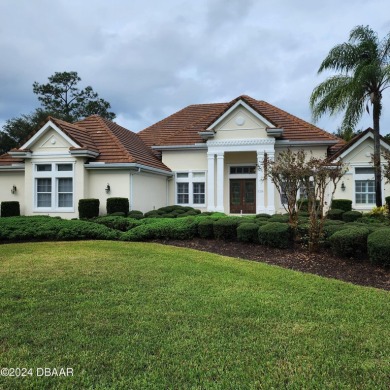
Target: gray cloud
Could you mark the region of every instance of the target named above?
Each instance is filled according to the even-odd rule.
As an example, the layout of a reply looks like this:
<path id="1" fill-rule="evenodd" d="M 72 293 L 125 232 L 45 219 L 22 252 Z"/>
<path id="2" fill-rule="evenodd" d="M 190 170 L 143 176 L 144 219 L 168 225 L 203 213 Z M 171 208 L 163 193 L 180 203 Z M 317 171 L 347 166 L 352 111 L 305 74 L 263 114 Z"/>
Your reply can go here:
<path id="1" fill-rule="evenodd" d="M 0 5 L 0 50 L 2 57 L 0 64 L 0 123 L 12 117 L 34 110 L 39 104 L 32 92 L 33 81 L 45 82 L 50 75 L 57 71 L 77 71 L 82 79 L 82 86 L 91 85 L 99 95 L 110 102 L 120 124 L 137 131 L 189 104 L 231 100 L 240 94 L 248 94 L 257 99 L 265 100 L 307 120 L 311 120 L 308 102 L 311 90 L 324 79 L 316 74 L 319 65 L 332 46 L 348 39 L 349 31 L 357 24 L 368 24 L 383 37 L 390 29 L 390 25 L 385 12 L 376 12 L 387 7 L 386 0 L 375 0 L 368 2 L 347 0 L 343 2 L 332 0 L 325 2 L 276 0 L 271 2 L 248 0 L 201 0 L 197 1 L 169 0 L 162 2 L 151 0 L 145 2 L 118 0 L 110 4 L 101 0 L 88 1 L 10 0 L 3 0 Z M 386 96 L 382 123 L 383 133 L 390 132 L 389 100 Z M 319 124 L 333 132 L 338 122 L 325 117 Z M 361 127 L 366 127 L 372 123 L 366 114 Z"/>

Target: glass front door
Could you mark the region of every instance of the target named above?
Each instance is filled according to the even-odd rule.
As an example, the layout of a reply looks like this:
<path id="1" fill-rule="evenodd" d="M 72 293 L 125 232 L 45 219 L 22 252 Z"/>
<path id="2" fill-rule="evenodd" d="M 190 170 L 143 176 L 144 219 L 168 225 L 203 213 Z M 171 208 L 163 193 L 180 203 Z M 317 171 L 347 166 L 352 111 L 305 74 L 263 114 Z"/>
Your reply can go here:
<path id="1" fill-rule="evenodd" d="M 230 213 L 256 214 L 256 179 L 230 179 Z"/>

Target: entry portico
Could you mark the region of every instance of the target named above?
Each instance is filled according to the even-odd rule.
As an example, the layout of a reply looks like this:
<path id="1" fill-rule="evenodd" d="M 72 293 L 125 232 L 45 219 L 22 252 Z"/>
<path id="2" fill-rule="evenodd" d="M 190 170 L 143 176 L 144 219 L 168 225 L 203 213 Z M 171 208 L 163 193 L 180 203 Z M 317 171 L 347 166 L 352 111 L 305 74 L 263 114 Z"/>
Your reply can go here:
<path id="1" fill-rule="evenodd" d="M 275 153 L 275 138 L 260 138 L 258 139 L 232 139 L 217 141 L 218 140 L 207 141 L 208 150 L 207 153 L 208 167 L 207 184 L 208 191 L 207 202 L 207 211 L 214 211 L 236 213 L 275 213 L 274 192 L 274 187 L 270 181 L 270 179 L 264 180 L 264 173 L 262 169 L 265 155 L 267 155 L 269 159 L 273 160 Z M 248 157 L 254 154 L 255 158 L 252 164 L 225 164 L 225 157 L 236 153 L 248 153 Z M 230 206 L 228 211 L 225 204 L 225 195 L 226 187 L 229 192 L 228 197 Z M 232 205 L 233 197 L 238 193 L 233 190 L 239 191 L 236 207 L 232 210 Z M 253 167 L 253 170 L 249 169 L 230 169 L 237 167 Z M 254 211 L 250 206 L 248 207 L 247 203 L 254 203 Z M 254 187 L 249 180 L 254 180 Z M 230 182 L 228 186 L 225 185 L 226 181 Z M 238 182 L 241 181 L 243 185 Z"/>

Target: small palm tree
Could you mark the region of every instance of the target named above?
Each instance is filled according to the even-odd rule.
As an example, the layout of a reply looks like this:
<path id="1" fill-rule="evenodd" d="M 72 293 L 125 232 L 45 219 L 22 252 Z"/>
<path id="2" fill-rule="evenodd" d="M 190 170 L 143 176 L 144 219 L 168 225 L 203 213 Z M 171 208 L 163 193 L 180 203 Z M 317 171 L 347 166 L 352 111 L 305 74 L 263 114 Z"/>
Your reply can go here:
<path id="1" fill-rule="evenodd" d="M 326 113 L 333 115 L 344 111 L 342 129 L 350 128 L 354 129 L 358 123 L 365 109 L 370 113 L 370 104 L 372 108 L 372 114 L 374 134 L 374 157 L 376 204 L 379 208 L 382 204 L 382 190 L 380 156 L 380 118 L 382 111 L 382 92 L 390 86 L 390 34 L 380 41 L 378 35 L 368 26 L 357 26 L 350 33 L 349 41 L 335 46 L 331 50 L 320 66 L 318 73 L 327 70 L 333 70 L 341 73 L 328 78 L 314 89 L 310 98 L 310 104 L 315 122 Z"/>

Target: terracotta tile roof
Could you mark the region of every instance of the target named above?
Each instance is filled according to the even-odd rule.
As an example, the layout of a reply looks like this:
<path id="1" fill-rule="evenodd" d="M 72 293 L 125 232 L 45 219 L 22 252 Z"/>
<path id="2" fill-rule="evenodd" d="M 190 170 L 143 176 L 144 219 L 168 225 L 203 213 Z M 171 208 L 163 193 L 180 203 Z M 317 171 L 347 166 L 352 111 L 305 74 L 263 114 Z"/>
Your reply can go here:
<path id="1" fill-rule="evenodd" d="M 358 141 L 365 136 L 368 132 L 374 133 L 373 129 L 369 127 L 369 128 L 358 134 L 354 137 L 347 143 L 343 143 L 345 144 L 340 148 L 332 155 L 331 154 L 331 159 L 333 160 L 339 157 L 347 150 L 351 147 Z M 382 141 L 390 145 L 388 141 L 381 135 L 380 137 L 381 141 Z"/>
<path id="2" fill-rule="evenodd" d="M 18 158 L 14 158 L 10 155 L 7 153 L 6 153 L 0 156 L 0 166 L 10 166 L 14 164 L 17 164 L 24 163 L 24 159 Z"/>
<path id="3" fill-rule="evenodd" d="M 48 117 L 48 121 L 50 120 L 80 147 L 71 147 L 70 150 L 88 150 L 100 153 L 97 157 L 91 160 L 95 162 L 116 163 L 135 163 L 167 171 L 171 170 L 161 162 L 153 151 L 134 133 L 114 123 L 104 119 L 97 115 L 93 115 L 83 120 L 73 124 L 52 117 Z M 25 160 L 18 158 L 13 158 L 7 154 L 0 157 L 0 165 L 10 165 L 16 162 L 22 162 Z M 17 148 L 12 151 L 25 151 Z M 34 136 L 35 132 L 30 136 Z"/>
<path id="4" fill-rule="evenodd" d="M 50 120 L 75 142 L 80 146 L 80 149 L 87 149 L 92 151 L 99 152 L 99 150 L 96 145 L 93 139 L 91 138 L 89 133 L 85 131 L 86 130 L 76 124 L 72 124 L 62 120 L 57 119 L 52 117 L 48 117 L 48 120 Z"/>
<path id="5" fill-rule="evenodd" d="M 170 171 L 156 156 L 151 149 L 146 146 L 138 136 L 138 135 L 114 123 L 104 119 L 97 115 L 93 115 L 75 124 L 78 127 L 83 129 L 93 141 L 100 154 L 94 161 L 96 162 L 117 163 L 136 163 L 163 170 Z"/>
<path id="6" fill-rule="evenodd" d="M 237 101 L 241 100 L 246 103 L 259 114 L 264 117 L 278 128 L 283 128 L 284 130 L 281 140 L 322 141 L 336 141 L 341 142 L 339 138 L 315 126 L 264 101 L 256 100 L 248 96 L 243 95 L 227 103 L 218 103 L 191 105 L 147 128 L 138 133 L 145 143 L 150 146 L 155 145 L 165 146 L 166 145 L 186 145 L 205 142 L 198 134 L 199 131 L 204 131 L 233 106 Z"/>

